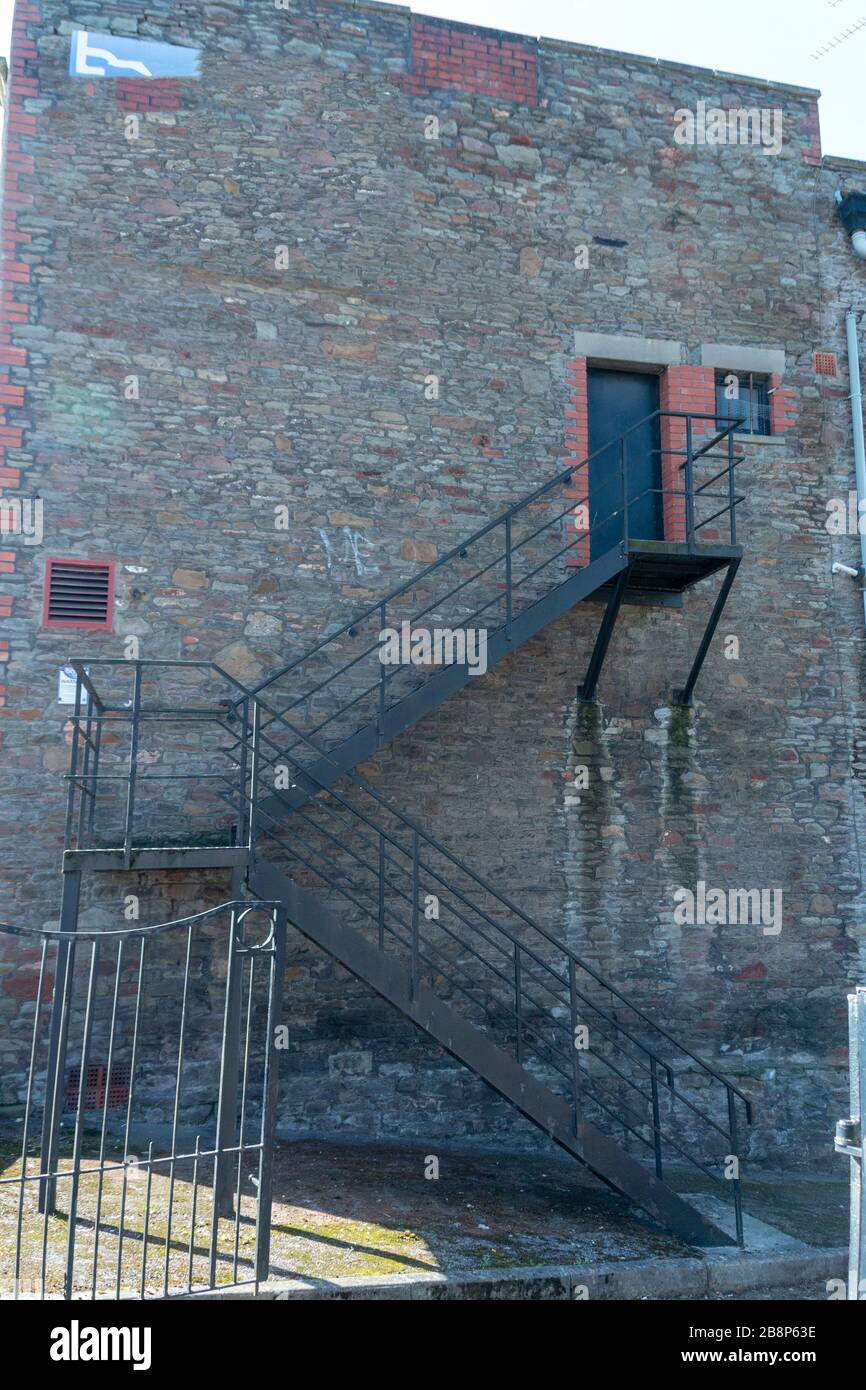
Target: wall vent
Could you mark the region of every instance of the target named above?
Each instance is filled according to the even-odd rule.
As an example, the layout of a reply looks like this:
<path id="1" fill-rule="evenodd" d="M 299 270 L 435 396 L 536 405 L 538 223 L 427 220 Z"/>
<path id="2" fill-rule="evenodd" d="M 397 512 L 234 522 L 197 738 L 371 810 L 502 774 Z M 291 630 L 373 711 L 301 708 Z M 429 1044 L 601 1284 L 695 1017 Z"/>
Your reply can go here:
<path id="1" fill-rule="evenodd" d="M 43 622 L 46 627 L 84 627 L 96 629 L 110 629 L 112 623 L 113 565 L 109 562 L 51 559 L 47 560 Z"/>
<path id="2" fill-rule="evenodd" d="M 830 352 L 816 351 L 813 355 L 813 367 L 816 375 L 822 376 L 833 377 L 837 377 L 837 364 L 836 353 Z"/>
<path id="3" fill-rule="evenodd" d="M 87 1067 L 85 1075 L 83 1110 L 90 1111 L 119 1108 L 127 1104 L 130 1084 L 130 1067 L 128 1063 L 114 1063 L 109 1082 L 107 1066 L 93 1064 Z M 67 1113 L 77 1111 L 81 1084 L 81 1067 L 72 1067 L 68 1073 L 64 1108 Z"/>

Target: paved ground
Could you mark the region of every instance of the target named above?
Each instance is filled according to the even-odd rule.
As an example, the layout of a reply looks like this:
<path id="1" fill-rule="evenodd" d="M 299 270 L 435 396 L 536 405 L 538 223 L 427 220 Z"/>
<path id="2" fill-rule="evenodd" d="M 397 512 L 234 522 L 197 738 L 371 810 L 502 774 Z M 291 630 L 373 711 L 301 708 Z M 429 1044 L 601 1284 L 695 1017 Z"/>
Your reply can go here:
<path id="1" fill-rule="evenodd" d="M 275 1173 L 275 1200 L 296 1242 L 286 1251 L 297 1272 L 335 1276 L 407 1272 L 413 1266 L 456 1273 L 481 1268 L 536 1266 L 689 1255 L 694 1252 L 662 1232 L 636 1209 L 556 1152 L 542 1157 L 483 1152 L 439 1152 L 439 1178 L 425 1179 L 425 1150 L 399 1145 L 349 1145 L 303 1142 L 280 1147 Z M 834 1178 L 817 1178 L 811 1174 L 751 1173 L 745 1191 L 746 1229 L 755 1228 L 754 1248 L 785 1250 L 800 1242 L 820 1247 L 842 1246 L 847 1242 L 848 1200 L 847 1171 Z M 728 1212 L 715 1196 L 708 1202 L 700 1184 L 689 1178 L 671 1185 L 728 1219 Z M 769 1237 L 757 1228 L 772 1228 Z"/>
<path id="2" fill-rule="evenodd" d="M 441 1151 L 434 1156 L 411 1146 L 343 1144 L 307 1141 L 276 1146 L 270 1278 L 330 1281 L 344 1277 L 424 1273 L 448 1274 L 677 1258 L 695 1253 L 662 1232 L 625 1201 L 556 1153 L 539 1157 L 486 1152 Z M 115 1283 L 118 1252 L 121 1257 L 124 1287 L 145 1280 L 148 1289 L 206 1280 L 211 1234 L 211 1175 L 205 1164 L 177 1163 L 172 1180 L 168 1165 L 157 1169 L 151 1183 L 146 1258 L 142 1259 L 146 1184 L 142 1170 L 129 1174 L 125 1187 L 122 1165 L 106 1176 L 101 1189 L 95 1173 L 80 1183 L 77 1284 L 86 1292 L 97 1252 L 100 1288 Z M 746 1202 L 756 1246 L 791 1248 L 791 1238 L 818 1246 L 843 1246 L 847 1237 L 847 1181 L 753 1174 L 748 1185 Z M 241 1177 L 241 1222 L 219 1224 L 221 1257 L 215 1270 L 218 1283 L 249 1276 L 255 1247 L 253 1155 Z M 60 1183 L 61 1214 L 48 1221 L 48 1288 L 61 1291 L 66 1252 L 68 1186 Z M 45 1227 L 36 1210 L 32 1187 L 25 1203 L 25 1264 L 38 1272 Z M 0 1258 L 12 1255 L 18 1196 L 15 1186 L 0 1186 Z M 824 1288 L 787 1294 L 796 1300 L 827 1296 Z M 0 1165 L 10 1177 L 19 1170 L 9 1149 Z M 692 1186 L 692 1195 L 700 1202 L 707 1198 Z M 121 1209 L 125 1235 L 118 1239 Z"/>
<path id="3" fill-rule="evenodd" d="M 430 1169 L 424 1150 L 395 1146 L 349 1146 L 304 1142 L 280 1148 L 275 1173 L 275 1220 L 271 1268 L 276 1277 L 299 1275 L 323 1278 L 422 1271 L 460 1273 L 476 1270 L 675 1256 L 689 1253 L 687 1248 L 663 1233 L 616 1194 L 558 1157 L 514 1157 L 491 1153 L 438 1153 L 438 1177 L 424 1177 Z"/>
<path id="4" fill-rule="evenodd" d="M 708 1298 L 695 1300 L 667 1300 L 671 1301 L 768 1301 L 772 1302 L 785 1301 L 826 1301 L 827 1297 L 826 1289 L 823 1282 L 815 1284 L 788 1286 L 778 1288 L 754 1290 L 733 1294 L 714 1294 L 712 1300 Z"/>

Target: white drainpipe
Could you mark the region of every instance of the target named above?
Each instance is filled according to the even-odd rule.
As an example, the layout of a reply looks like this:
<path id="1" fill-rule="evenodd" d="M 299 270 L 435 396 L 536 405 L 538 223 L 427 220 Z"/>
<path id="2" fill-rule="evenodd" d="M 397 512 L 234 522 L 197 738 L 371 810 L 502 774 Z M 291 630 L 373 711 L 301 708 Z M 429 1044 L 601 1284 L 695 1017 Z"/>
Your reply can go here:
<path id="1" fill-rule="evenodd" d="M 862 572 L 866 572 L 866 504 L 866 445 L 864 441 L 864 433 L 859 352 L 856 318 L 853 309 L 846 312 L 846 332 L 853 434 L 856 485 L 858 504 L 858 526 Z M 863 591 L 864 615 L 866 619 L 866 587 Z"/>

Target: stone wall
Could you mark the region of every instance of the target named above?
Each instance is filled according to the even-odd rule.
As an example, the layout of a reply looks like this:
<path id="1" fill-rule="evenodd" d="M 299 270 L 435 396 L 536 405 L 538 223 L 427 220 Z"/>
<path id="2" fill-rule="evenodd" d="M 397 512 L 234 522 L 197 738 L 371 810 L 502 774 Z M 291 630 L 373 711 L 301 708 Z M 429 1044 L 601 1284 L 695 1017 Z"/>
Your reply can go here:
<path id="1" fill-rule="evenodd" d="M 842 314 L 863 304 L 863 275 L 835 218 L 834 188 L 862 186 L 866 169 L 820 160 L 815 93 L 592 49 L 413 18 L 401 8 L 368 3 L 218 4 L 105 0 L 102 27 L 202 47 L 202 78 L 154 84 L 68 77 L 69 31 L 94 22 L 87 0 L 18 0 L 12 61 L 4 195 L 5 288 L 0 323 L 1 480 L 7 493 L 43 501 L 45 538 L 38 547 L 10 537 L 0 557 L 9 649 L 2 720 L 3 918 L 36 925 L 56 919 L 68 710 L 56 705 L 57 667 L 70 655 L 119 657 L 133 635 L 144 658 L 214 657 L 246 680 L 286 661 L 574 458 L 575 331 L 676 342 L 687 379 L 700 372 L 702 342 L 785 350 L 772 440 L 745 444 L 740 531 L 746 557 L 699 686 L 693 719 L 670 715 L 670 689 L 684 678 L 712 601 L 713 582 L 688 595 L 683 611 L 627 607 L 614 638 L 595 713 L 575 701 L 600 615 L 596 604 L 579 607 L 382 753 L 367 771 L 376 785 L 601 967 L 686 1043 L 750 1087 L 758 1107 L 755 1153 L 786 1162 L 812 1154 L 831 1165 L 831 1124 L 844 1109 L 845 992 L 864 973 L 859 846 L 862 833 L 861 597 L 848 579 L 830 576 L 834 558 L 856 563 L 856 540 L 826 532 L 827 502 L 853 487 Z M 288 973 L 287 1009 L 294 1040 L 281 1110 L 287 1129 L 531 1138 L 525 1124 L 334 965 L 297 939 Z M 116 574 L 113 631 L 87 634 L 41 627 L 46 557 L 112 559 Z M 696 884 L 784 889 L 784 929 L 676 926 L 673 890 Z M 747 146 L 678 146 L 674 113 L 699 103 L 781 108 L 785 139 L 778 157 Z M 0 977 L 0 1024 L 26 1010 L 12 956 Z M 99 883 L 94 913 L 109 921 L 125 892 L 122 880 Z M 814 351 L 837 353 L 840 377 L 815 377 Z M 221 886 L 202 881 L 200 901 L 178 901 L 179 913 L 210 903 Z M 576 767 L 590 768 L 589 789 L 575 791 Z"/>

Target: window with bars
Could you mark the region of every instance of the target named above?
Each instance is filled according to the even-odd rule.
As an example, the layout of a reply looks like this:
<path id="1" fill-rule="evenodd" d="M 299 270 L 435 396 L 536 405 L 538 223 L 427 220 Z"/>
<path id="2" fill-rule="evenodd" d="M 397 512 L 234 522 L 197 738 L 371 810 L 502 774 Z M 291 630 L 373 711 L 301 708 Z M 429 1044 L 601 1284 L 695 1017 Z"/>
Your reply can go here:
<path id="1" fill-rule="evenodd" d="M 112 626 L 113 580 L 113 566 L 110 562 L 54 559 L 48 559 L 46 569 L 43 625 L 47 627 L 74 627 L 110 630 Z"/>
<path id="2" fill-rule="evenodd" d="M 716 375 L 716 407 L 718 424 L 723 425 L 732 419 L 736 419 L 735 433 L 766 435 L 771 434 L 771 426 L 768 376 L 754 373 L 739 373 L 732 371 L 718 371 Z"/>

